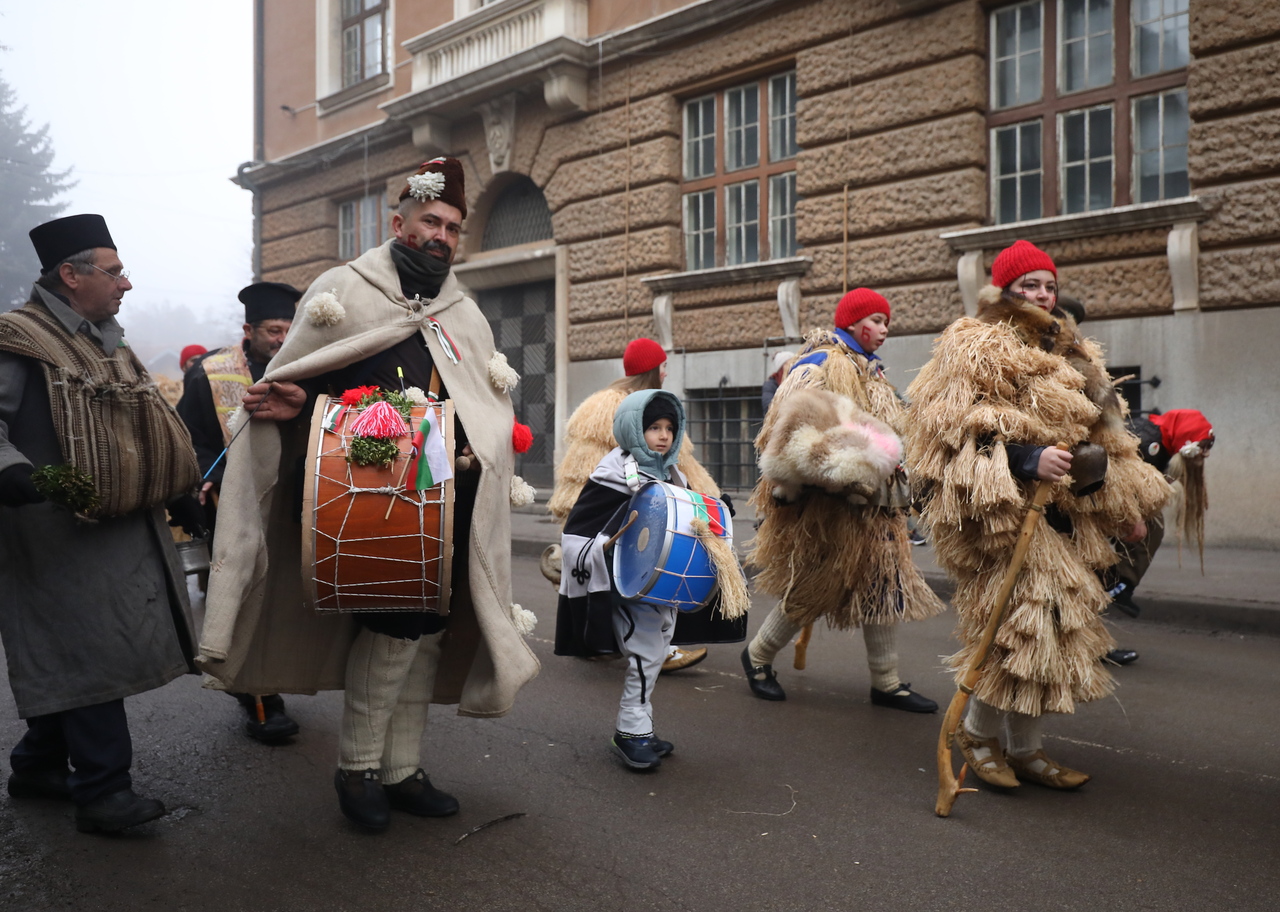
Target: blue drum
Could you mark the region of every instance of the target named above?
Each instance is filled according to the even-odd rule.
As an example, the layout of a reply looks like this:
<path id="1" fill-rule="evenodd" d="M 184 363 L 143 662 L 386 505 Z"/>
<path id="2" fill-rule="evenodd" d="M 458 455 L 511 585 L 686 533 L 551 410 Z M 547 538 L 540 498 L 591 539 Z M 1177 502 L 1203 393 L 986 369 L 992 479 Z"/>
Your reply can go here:
<path id="1" fill-rule="evenodd" d="M 711 531 L 732 546 L 732 525 L 728 511 L 719 499 L 655 480 L 645 484 L 633 497 L 626 511 L 627 518 L 634 511 L 638 516 L 615 543 L 613 557 L 614 582 L 618 591 L 624 599 L 662 605 L 672 605 L 684 612 L 693 612 L 705 607 L 717 592 L 718 581 L 715 569 L 705 548 L 691 530 L 691 523 L 699 517 L 707 522 Z"/>

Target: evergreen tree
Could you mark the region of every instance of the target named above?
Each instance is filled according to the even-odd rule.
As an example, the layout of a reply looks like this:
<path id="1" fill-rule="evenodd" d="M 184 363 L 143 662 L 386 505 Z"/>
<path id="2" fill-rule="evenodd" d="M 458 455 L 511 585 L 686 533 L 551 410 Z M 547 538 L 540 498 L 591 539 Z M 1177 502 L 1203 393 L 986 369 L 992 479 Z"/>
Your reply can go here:
<path id="1" fill-rule="evenodd" d="M 28 236 L 29 229 L 58 215 L 67 206 L 55 198 L 75 184 L 67 178 L 71 171 L 55 172 L 50 170 L 54 156 L 47 125 L 32 131 L 24 106 L 18 106 L 16 93 L 0 75 L 0 311 L 13 309 L 26 301 L 33 280 L 38 276 L 40 264 Z"/>

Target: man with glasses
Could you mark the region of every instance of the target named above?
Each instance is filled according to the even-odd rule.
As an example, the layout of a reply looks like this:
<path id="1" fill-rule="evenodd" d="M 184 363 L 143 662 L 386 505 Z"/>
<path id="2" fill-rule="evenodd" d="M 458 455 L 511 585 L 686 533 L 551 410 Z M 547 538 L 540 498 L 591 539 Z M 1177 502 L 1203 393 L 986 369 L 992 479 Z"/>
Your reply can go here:
<path id="1" fill-rule="evenodd" d="M 176 408 L 190 432 L 202 473 L 201 502 L 205 505 L 211 529 L 216 527 L 216 494 L 220 488 L 226 464 L 224 451 L 233 436 L 229 420 L 239 409 L 246 390 L 261 379 L 271 359 L 280 348 L 290 328 L 301 292 L 292 285 L 274 282 L 257 282 L 242 288 L 237 297 L 245 307 L 244 337 L 239 344 L 219 349 L 198 360 L 184 375 L 183 395 Z M 245 724 L 249 737 L 266 744 L 280 744 L 299 732 L 298 723 L 287 715 L 282 697 L 278 694 L 254 695 L 235 692 L 234 696 L 249 716 Z"/>
<path id="2" fill-rule="evenodd" d="M 186 429 L 129 347 L 115 315 L 131 285 L 102 216 L 80 215 L 47 222 L 30 231 L 43 270 L 25 307 L 0 317 L 0 591 L 6 593 L 0 624 L 14 700 L 29 728 L 10 754 L 12 773 L 7 782 L 10 797 L 75 802 L 77 828 L 83 832 L 114 832 L 163 816 L 164 804 L 132 792 L 132 746 L 123 700 L 195 670 L 185 580 L 163 515 L 166 504 L 188 532 L 198 533 L 197 464 Z"/>

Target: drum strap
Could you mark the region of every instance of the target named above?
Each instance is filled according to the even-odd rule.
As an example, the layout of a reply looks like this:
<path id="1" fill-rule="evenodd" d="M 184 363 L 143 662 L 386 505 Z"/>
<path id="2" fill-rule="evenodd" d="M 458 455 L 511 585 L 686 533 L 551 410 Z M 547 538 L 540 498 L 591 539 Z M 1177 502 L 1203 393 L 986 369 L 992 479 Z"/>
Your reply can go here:
<path id="1" fill-rule="evenodd" d="M 433 363 L 428 391 L 431 400 L 435 402 L 438 398 L 440 384 L 440 378 L 438 368 Z"/>

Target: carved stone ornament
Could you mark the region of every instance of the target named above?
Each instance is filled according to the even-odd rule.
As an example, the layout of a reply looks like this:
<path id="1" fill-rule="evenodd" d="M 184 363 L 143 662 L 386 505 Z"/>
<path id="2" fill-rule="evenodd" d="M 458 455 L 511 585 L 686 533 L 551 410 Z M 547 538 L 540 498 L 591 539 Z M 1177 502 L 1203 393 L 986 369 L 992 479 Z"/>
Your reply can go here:
<path id="1" fill-rule="evenodd" d="M 478 108 L 482 118 L 492 174 L 496 174 L 510 170 L 510 158 L 514 140 L 515 120 L 515 95 L 511 95 L 481 103 Z"/>

